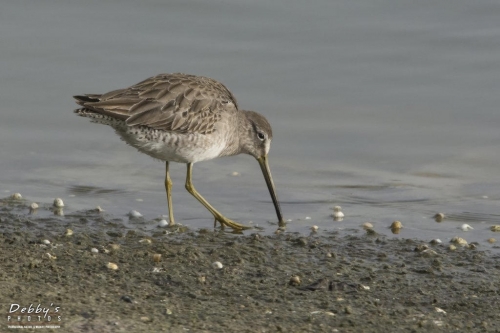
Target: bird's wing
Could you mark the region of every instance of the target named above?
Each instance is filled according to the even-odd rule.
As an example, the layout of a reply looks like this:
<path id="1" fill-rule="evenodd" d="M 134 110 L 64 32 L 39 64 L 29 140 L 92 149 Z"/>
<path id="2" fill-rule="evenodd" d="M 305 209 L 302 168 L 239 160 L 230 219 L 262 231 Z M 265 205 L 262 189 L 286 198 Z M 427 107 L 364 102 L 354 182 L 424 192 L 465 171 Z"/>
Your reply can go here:
<path id="1" fill-rule="evenodd" d="M 221 82 L 205 77 L 176 73 L 174 74 L 161 74 L 147 79 L 128 88 L 112 91 L 102 95 L 91 94 L 82 96 L 75 96 L 77 103 L 93 111 L 126 121 L 128 125 L 132 126 L 136 125 L 147 126 L 151 128 L 185 133 L 194 132 L 205 134 L 213 133 L 214 125 L 221 119 L 223 112 L 232 112 L 238 110 L 237 101 L 229 90 Z"/>

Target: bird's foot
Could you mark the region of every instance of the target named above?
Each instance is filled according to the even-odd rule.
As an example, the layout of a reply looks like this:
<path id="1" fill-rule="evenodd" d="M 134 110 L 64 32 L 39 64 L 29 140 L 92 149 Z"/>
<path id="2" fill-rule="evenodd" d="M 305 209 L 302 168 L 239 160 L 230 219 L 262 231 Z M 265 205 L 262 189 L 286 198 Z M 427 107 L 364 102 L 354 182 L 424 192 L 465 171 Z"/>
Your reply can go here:
<path id="1" fill-rule="evenodd" d="M 216 225 L 217 221 L 221 224 L 221 228 L 224 229 L 225 226 L 231 228 L 236 231 L 246 230 L 247 229 L 251 229 L 251 227 L 250 226 L 246 226 L 233 221 L 221 215 L 222 216 L 214 216 L 214 228 Z"/>

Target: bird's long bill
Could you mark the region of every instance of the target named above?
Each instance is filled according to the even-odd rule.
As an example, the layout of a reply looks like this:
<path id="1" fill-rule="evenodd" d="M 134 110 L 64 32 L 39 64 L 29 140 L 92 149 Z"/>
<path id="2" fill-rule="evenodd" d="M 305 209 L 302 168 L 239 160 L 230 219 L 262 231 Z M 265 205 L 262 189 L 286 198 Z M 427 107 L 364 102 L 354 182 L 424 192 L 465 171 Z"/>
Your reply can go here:
<path id="1" fill-rule="evenodd" d="M 257 159 L 261 168 L 264 177 L 272 199 L 274 204 L 280 227 L 285 225 L 282 214 L 279 202 L 277 197 L 275 188 L 268 162 L 267 155 L 260 157 Z"/>

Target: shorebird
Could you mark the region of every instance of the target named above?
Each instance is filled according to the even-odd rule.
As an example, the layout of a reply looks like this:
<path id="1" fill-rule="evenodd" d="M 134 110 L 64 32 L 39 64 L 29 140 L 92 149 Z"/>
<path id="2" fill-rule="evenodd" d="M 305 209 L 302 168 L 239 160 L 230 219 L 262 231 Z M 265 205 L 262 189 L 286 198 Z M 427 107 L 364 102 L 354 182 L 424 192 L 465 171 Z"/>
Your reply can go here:
<path id="1" fill-rule="evenodd" d="M 268 162 L 268 154 L 272 138 L 272 129 L 265 116 L 253 111 L 239 110 L 235 97 L 222 83 L 207 77 L 177 73 L 156 75 L 127 88 L 116 90 L 103 94 L 89 94 L 74 96 L 76 103 L 83 107 L 73 111 L 80 116 L 91 118 L 92 122 L 110 125 L 125 142 L 151 157 L 165 162 L 165 183 L 170 224 L 175 224 L 171 196 L 172 183 L 169 172 L 169 162 L 187 163 L 187 172 L 185 186 L 188 192 L 207 208 L 214 217 L 214 226 L 218 220 L 222 227 L 227 226 L 236 230 L 248 229 L 248 227 L 228 219 L 220 213 L 199 194 L 192 183 L 192 172 L 194 163 L 221 157 L 245 153 L 255 157 L 259 163 L 273 202 L 280 226 L 285 225 Z"/>

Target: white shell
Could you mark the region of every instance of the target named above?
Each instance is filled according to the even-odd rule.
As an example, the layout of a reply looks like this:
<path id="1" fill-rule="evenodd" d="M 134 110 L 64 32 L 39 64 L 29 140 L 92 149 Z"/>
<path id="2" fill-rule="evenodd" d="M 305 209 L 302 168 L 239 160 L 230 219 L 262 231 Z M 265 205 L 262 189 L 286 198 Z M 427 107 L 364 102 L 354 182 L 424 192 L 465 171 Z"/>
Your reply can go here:
<path id="1" fill-rule="evenodd" d="M 62 199 L 60 198 L 56 198 L 55 200 L 54 198 L 53 206 L 59 208 L 64 207 L 64 204 Z"/>
<path id="2" fill-rule="evenodd" d="M 96 248 L 92 248 L 91 251 L 93 253 L 99 253 L 99 250 Z"/>
<path id="3" fill-rule="evenodd" d="M 306 215 L 305 220 L 310 220 L 312 218 L 308 216 L 307 217 Z"/>
<path id="4" fill-rule="evenodd" d="M 15 200 L 20 200 L 22 199 L 22 195 L 19 193 L 15 193 L 11 195 L 11 198 Z"/>
<path id="5" fill-rule="evenodd" d="M 129 216 L 135 218 L 144 216 L 142 214 L 135 210 L 131 210 L 129 213 Z"/>
<path id="6" fill-rule="evenodd" d="M 46 239 L 41 242 L 46 245 L 48 245 L 52 243 L 48 240 Z"/>
<path id="7" fill-rule="evenodd" d="M 169 224 L 165 219 L 161 219 L 163 220 L 160 220 L 158 226 L 161 227 L 165 227 L 169 225 Z"/>
<path id="8" fill-rule="evenodd" d="M 33 210 L 35 210 L 39 208 L 38 204 L 34 202 L 30 205 L 30 209 Z"/>
<path id="9" fill-rule="evenodd" d="M 222 263 L 218 261 L 212 263 L 212 267 L 215 269 L 222 269 L 223 267 Z"/>
<path id="10" fill-rule="evenodd" d="M 465 231 L 473 230 L 474 228 L 467 224 L 463 224 L 461 227 L 462 230 Z"/>
<path id="11" fill-rule="evenodd" d="M 236 171 L 235 171 L 231 173 L 231 176 L 240 176 L 240 173 Z"/>
<path id="12" fill-rule="evenodd" d="M 310 228 L 312 232 L 317 232 L 318 228 L 318 226 L 314 225 Z"/>

